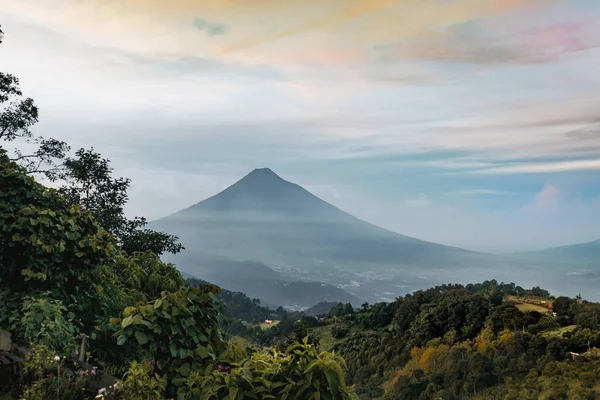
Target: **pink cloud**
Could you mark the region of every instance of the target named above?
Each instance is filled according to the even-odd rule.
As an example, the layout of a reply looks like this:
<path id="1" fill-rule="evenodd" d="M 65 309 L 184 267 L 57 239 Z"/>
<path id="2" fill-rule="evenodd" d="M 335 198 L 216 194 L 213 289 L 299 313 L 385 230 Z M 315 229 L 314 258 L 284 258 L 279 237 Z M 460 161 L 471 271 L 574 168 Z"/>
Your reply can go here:
<path id="1" fill-rule="evenodd" d="M 536 195 L 533 203 L 526 206 L 522 209 L 526 215 L 531 216 L 537 214 L 550 212 L 558 208 L 562 201 L 562 193 L 560 189 L 555 186 L 548 184 L 546 184 Z"/>

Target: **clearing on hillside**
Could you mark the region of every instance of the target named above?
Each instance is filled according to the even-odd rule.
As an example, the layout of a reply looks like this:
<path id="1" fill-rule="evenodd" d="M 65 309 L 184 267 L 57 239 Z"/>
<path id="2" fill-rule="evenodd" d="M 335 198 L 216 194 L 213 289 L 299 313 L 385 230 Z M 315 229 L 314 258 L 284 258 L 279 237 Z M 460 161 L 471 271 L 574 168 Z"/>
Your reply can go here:
<path id="1" fill-rule="evenodd" d="M 279 324 L 280 322 L 279 320 L 275 320 L 270 323 L 262 322 L 264 323 L 259 324 L 259 325 L 262 330 L 266 330 L 271 328 Z"/>
<path id="2" fill-rule="evenodd" d="M 546 338 L 555 336 L 556 337 L 561 337 L 565 333 L 574 331 L 577 326 L 578 325 L 571 325 L 567 326 L 551 330 L 544 332 L 541 333 L 541 336 Z"/>
<path id="3" fill-rule="evenodd" d="M 509 303 L 513 303 L 520 311 L 525 312 L 530 312 L 535 311 L 541 313 L 551 313 L 552 301 L 553 300 L 541 298 L 527 298 L 512 296 L 508 296 L 506 300 Z"/>
<path id="4" fill-rule="evenodd" d="M 546 308 L 538 305 L 526 303 L 518 303 L 514 305 L 522 312 L 527 312 L 536 311 L 540 313 L 547 313 L 550 311 Z"/>

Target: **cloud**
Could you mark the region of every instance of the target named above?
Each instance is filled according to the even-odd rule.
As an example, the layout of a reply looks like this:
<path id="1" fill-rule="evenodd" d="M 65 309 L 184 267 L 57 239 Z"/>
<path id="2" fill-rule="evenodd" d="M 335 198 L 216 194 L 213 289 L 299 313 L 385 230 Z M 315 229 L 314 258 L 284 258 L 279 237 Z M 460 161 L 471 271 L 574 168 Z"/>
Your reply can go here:
<path id="1" fill-rule="evenodd" d="M 193 22 L 194 27 L 200 31 L 205 32 L 210 36 L 214 36 L 221 35 L 225 34 L 229 29 L 227 25 L 220 23 L 213 23 L 205 20 L 199 17 L 196 17 Z"/>
<path id="2" fill-rule="evenodd" d="M 397 0 L 353 0 L 350 5 L 338 8 L 330 14 L 294 28 L 274 31 L 267 36 L 252 39 L 244 41 L 223 50 L 223 53 L 229 53 L 235 51 L 246 50 L 260 45 L 277 41 L 328 26 L 334 24 L 357 18 L 368 13 L 371 13 L 387 7 L 397 2 Z"/>
<path id="3" fill-rule="evenodd" d="M 558 61 L 565 58 L 600 46 L 599 29 L 595 19 L 587 16 L 573 16 L 567 12 L 559 19 L 553 16 L 551 8 L 545 9 L 536 7 L 502 15 L 482 15 L 447 26 L 438 26 L 420 34 L 409 37 L 404 37 L 394 43 L 380 47 L 380 56 L 386 59 L 410 59 L 487 66 L 536 64 L 540 64 Z M 547 17 L 544 24 L 542 16 Z"/>
<path id="4" fill-rule="evenodd" d="M 447 193 L 451 195 L 466 196 L 484 196 L 488 195 L 495 196 L 502 196 L 513 195 L 516 193 L 509 191 L 490 189 L 472 189 L 468 190 L 464 190 Z"/>
<path id="5" fill-rule="evenodd" d="M 562 190 L 555 186 L 547 183 L 538 193 L 536 193 L 534 201 L 530 204 L 525 205 L 521 210 L 525 216 L 530 217 L 541 214 L 555 212 L 560 209 L 564 209 L 565 203 L 565 195 Z"/>
<path id="6" fill-rule="evenodd" d="M 591 171 L 600 170 L 600 159 L 592 159 L 590 160 L 578 160 L 568 161 L 546 162 L 538 162 L 516 163 L 509 165 L 501 165 L 497 167 L 472 171 L 472 173 L 481 174 L 529 174 L 552 173 L 562 172 L 585 171 Z"/>

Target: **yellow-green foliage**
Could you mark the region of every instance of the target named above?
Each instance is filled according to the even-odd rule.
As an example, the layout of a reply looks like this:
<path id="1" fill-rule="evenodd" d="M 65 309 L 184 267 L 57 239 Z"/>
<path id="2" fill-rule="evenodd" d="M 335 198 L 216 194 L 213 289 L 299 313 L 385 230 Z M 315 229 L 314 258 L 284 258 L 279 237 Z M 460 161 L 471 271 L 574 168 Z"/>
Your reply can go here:
<path id="1" fill-rule="evenodd" d="M 161 399 L 167 386 L 167 380 L 165 376 L 161 376 L 153 371 L 153 365 L 149 362 L 138 363 L 137 361 L 133 361 L 125 375 L 123 380 L 117 383 L 119 393 L 124 400 L 135 400 L 156 398 Z"/>
<path id="2" fill-rule="evenodd" d="M 357 399 L 352 389 L 346 386 L 342 368 L 346 368 L 342 358 L 331 353 L 318 351 L 306 338 L 303 342 L 292 345 L 283 354 L 276 351 L 254 353 L 251 357 L 235 364 L 230 373 L 216 370 L 196 371 L 189 376 L 186 385 L 180 389 L 180 393 L 185 393 L 184 399 L 220 400 L 225 399 L 240 400 L 257 399 Z"/>

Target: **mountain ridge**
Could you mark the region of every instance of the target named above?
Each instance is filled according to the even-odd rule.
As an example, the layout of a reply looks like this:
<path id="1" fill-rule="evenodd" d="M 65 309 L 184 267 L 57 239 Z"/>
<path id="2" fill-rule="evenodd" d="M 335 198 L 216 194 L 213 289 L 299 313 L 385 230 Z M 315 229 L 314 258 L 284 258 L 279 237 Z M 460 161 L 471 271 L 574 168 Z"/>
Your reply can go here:
<path id="1" fill-rule="evenodd" d="M 593 241 L 562 246 L 547 248 L 539 250 L 517 253 L 518 256 L 526 258 L 554 262 L 574 262 L 587 263 L 600 261 L 600 239 Z"/>

